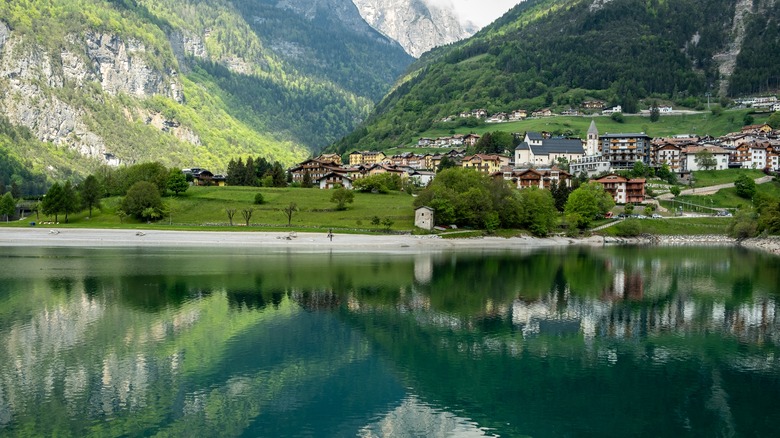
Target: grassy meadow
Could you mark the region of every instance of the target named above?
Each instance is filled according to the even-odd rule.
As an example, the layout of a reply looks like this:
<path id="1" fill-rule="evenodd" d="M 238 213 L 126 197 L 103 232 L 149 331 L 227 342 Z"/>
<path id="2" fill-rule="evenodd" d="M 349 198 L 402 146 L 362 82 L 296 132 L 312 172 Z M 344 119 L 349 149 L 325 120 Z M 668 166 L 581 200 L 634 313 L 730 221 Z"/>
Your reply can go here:
<path id="1" fill-rule="evenodd" d="M 343 211 L 337 211 L 335 203 L 330 202 L 331 190 L 294 188 L 216 187 L 191 187 L 186 193 L 178 196 L 168 196 L 163 199 L 169 214 L 159 221 L 149 224 L 130 218 L 120 219 L 116 212 L 121 198 L 109 198 L 101 200 L 102 208 L 93 210 L 93 216 L 89 219 L 87 211 L 70 215 L 68 227 L 204 229 L 238 231 L 245 230 L 262 231 L 283 230 L 326 230 L 330 228 L 343 232 L 361 232 L 386 231 L 387 226 L 371 224 L 375 216 L 383 220 L 388 219 L 393 222 L 390 231 L 412 230 L 414 215 L 411 196 L 402 192 L 383 194 L 369 194 L 355 192 L 354 202 Z M 298 211 L 294 212 L 289 227 L 287 215 L 281 210 L 289 206 L 292 201 L 297 205 Z M 248 228 L 241 211 L 253 209 Z M 36 220 L 34 216 L 17 222 L 14 226 L 29 226 L 30 221 Z M 265 202 L 260 205 L 253 204 L 256 193 L 262 193 Z M 236 209 L 231 227 L 226 209 Z M 43 223 L 54 220 L 41 214 L 36 221 Z M 65 226 L 64 215 L 59 215 L 60 226 Z"/>

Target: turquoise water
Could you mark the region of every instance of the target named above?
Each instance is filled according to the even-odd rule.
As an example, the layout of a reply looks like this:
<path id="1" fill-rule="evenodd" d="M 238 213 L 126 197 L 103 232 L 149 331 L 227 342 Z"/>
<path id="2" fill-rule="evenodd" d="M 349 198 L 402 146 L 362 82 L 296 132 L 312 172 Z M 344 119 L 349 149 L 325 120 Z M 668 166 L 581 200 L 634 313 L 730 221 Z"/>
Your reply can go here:
<path id="1" fill-rule="evenodd" d="M 102 249 L 10 248 L 0 254 L 0 436 L 213 436 L 284 437 L 669 436 L 776 436 L 780 390 L 780 258 L 730 248 L 618 248 L 573 248 L 528 252 L 445 252 L 413 255 L 264 253 L 258 250 Z"/>

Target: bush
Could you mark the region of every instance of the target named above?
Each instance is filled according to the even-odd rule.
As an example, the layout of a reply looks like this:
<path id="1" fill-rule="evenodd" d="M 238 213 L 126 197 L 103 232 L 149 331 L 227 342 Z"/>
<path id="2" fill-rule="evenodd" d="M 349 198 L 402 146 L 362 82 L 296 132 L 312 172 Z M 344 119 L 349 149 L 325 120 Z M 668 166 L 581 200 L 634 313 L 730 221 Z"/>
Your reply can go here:
<path id="1" fill-rule="evenodd" d="M 616 225 L 615 226 L 616 231 L 616 235 L 620 237 L 634 237 L 639 236 L 642 232 L 642 225 L 639 219 L 627 219 Z"/>
<path id="2" fill-rule="evenodd" d="M 260 194 L 259 192 L 255 194 L 254 199 L 254 204 L 259 205 L 264 204 L 265 202 L 264 197 L 261 192 Z"/>

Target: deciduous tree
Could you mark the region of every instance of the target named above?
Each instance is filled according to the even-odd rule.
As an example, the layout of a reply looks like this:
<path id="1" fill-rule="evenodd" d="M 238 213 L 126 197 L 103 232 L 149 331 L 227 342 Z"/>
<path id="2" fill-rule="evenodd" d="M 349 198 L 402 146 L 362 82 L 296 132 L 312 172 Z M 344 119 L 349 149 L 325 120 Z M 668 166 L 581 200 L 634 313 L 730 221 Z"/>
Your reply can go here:
<path id="1" fill-rule="evenodd" d="M 163 210 L 163 205 L 159 190 L 157 186 L 147 181 L 141 181 L 136 183 L 129 189 L 127 194 L 123 199 L 121 203 L 121 210 L 127 214 L 137 218 L 151 220 L 156 217 L 161 217 Z"/>
<path id="2" fill-rule="evenodd" d="M 334 189 L 331 197 L 330 202 L 336 203 L 337 205 L 336 209 L 340 211 L 342 210 L 346 210 L 346 204 L 354 202 L 354 193 L 350 190 L 343 187 L 338 188 Z"/>
<path id="3" fill-rule="evenodd" d="M 614 201 L 610 195 L 606 192 L 601 184 L 593 182 L 582 185 L 571 193 L 567 202 L 565 210 L 565 214 L 567 219 L 571 225 L 581 230 L 585 229 L 590 227 L 593 221 L 607 213 L 614 205 Z"/>

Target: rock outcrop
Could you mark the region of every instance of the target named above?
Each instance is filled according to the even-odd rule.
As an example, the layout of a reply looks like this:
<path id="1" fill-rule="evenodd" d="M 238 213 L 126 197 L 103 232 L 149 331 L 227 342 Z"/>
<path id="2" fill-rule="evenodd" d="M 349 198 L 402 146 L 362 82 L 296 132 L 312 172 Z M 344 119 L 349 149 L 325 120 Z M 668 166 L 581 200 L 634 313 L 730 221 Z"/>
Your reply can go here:
<path id="1" fill-rule="evenodd" d="M 416 58 L 420 57 L 423 53 L 435 47 L 454 42 L 469 37 L 473 32 L 464 28 L 453 12 L 421 0 L 353 0 L 366 22 L 385 35 L 397 41 L 408 53 Z"/>

